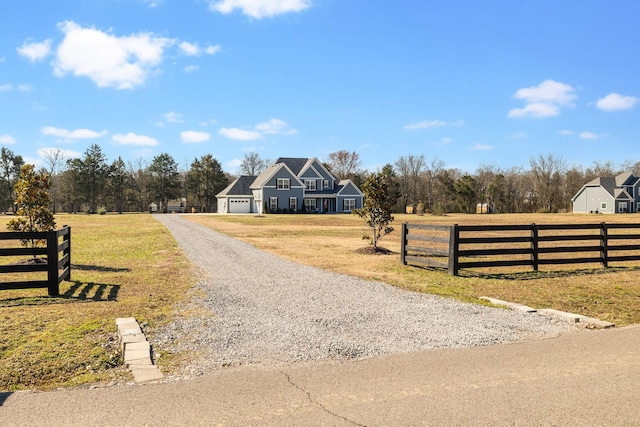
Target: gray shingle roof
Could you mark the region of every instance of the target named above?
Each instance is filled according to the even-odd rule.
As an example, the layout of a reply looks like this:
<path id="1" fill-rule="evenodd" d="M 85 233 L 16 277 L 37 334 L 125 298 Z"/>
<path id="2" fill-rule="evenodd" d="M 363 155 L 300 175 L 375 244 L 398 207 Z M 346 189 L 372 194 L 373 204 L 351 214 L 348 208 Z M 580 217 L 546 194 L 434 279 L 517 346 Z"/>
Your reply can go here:
<path id="1" fill-rule="evenodd" d="M 257 176 L 248 176 L 244 175 L 234 181 L 217 195 L 218 196 L 247 195 L 251 195 L 250 185 L 256 180 Z"/>

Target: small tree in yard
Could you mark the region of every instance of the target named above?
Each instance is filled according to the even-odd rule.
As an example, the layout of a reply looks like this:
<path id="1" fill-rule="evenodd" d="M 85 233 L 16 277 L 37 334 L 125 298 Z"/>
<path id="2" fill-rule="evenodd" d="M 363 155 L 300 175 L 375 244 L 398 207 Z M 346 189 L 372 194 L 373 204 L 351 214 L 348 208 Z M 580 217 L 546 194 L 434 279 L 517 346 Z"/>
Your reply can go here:
<path id="1" fill-rule="evenodd" d="M 55 229 L 55 222 L 54 217 L 49 209 L 50 201 L 49 192 L 50 184 L 49 177 L 46 173 L 34 171 L 34 166 L 28 164 L 21 167 L 19 179 L 15 186 L 16 200 L 17 209 L 16 214 L 21 217 L 13 219 L 8 222 L 7 227 L 10 231 L 23 232 L 36 232 L 49 231 Z M 30 239 L 22 240 L 23 246 L 30 247 L 36 247 L 44 241 L 42 240 Z"/>
<path id="2" fill-rule="evenodd" d="M 364 236 L 369 239 L 375 253 L 383 251 L 378 246 L 379 241 L 386 235 L 393 231 L 393 227 L 389 225 L 394 219 L 392 215 L 392 209 L 396 202 L 397 196 L 391 172 L 387 169 L 381 172 L 372 174 L 366 179 L 362 185 L 362 190 L 364 198 L 362 208 L 354 210 L 354 213 L 364 219 L 373 232 L 373 236 Z"/>

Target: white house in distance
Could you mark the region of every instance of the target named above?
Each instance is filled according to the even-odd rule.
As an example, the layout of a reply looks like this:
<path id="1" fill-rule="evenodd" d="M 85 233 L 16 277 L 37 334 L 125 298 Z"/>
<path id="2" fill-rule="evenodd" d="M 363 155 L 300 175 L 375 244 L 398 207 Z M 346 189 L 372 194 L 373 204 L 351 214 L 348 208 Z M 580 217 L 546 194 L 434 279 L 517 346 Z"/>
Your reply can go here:
<path id="1" fill-rule="evenodd" d="M 607 214 L 640 212 L 640 177 L 634 176 L 631 172 L 626 172 L 613 177 L 600 177 L 593 180 L 584 185 L 576 194 L 572 199 L 574 213 L 602 213 Z"/>
<path id="2" fill-rule="evenodd" d="M 317 158 L 280 158 L 258 176 L 241 176 L 216 196 L 218 203 L 218 213 L 246 213 L 289 212 L 329 213 L 350 212 L 355 209 L 362 208 L 363 195 L 359 188 L 350 180 L 339 180 L 325 168 Z"/>

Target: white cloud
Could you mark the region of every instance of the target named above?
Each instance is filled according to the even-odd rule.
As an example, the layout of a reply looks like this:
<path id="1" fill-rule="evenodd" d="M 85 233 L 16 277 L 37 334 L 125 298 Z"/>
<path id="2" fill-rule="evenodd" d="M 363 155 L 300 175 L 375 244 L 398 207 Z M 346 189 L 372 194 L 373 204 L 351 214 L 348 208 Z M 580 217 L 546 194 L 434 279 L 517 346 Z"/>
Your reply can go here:
<path id="1" fill-rule="evenodd" d="M 54 62 L 54 71 L 57 77 L 61 77 L 69 73 L 78 76 L 87 77 L 100 87 L 110 87 L 118 89 L 132 89 L 137 86 L 143 85 L 148 77 L 162 61 L 164 49 L 172 45 L 173 40 L 157 36 L 151 33 L 141 33 L 120 37 L 92 28 L 84 28 L 70 20 L 58 25 L 60 30 L 64 33 L 64 39 L 58 48 Z"/>
<path id="2" fill-rule="evenodd" d="M 211 120 L 201 122 L 200 125 L 204 127 L 206 127 L 210 125 L 218 123 L 217 122 L 217 120 L 213 119 L 209 119 Z"/>
<path id="3" fill-rule="evenodd" d="M 403 129 L 406 130 L 414 130 L 432 128 L 436 127 L 440 127 L 446 125 L 446 122 L 445 122 L 441 120 L 433 120 L 429 121 L 423 121 L 411 124 L 406 125 Z"/>
<path id="4" fill-rule="evenodd" d="M 248 141 L 262 139 L 263 137 L 261 133 L 257 131 L 250 131 L 244 130 L 237 128 L 227 128 L 223 127 L 217 132 L 221 135 L 233 140 Z"/>
<path id="5" fill-rule="evenodd" d="M 179 47 L 183 54 L 190 56 L 199 56 L 203 50 L 195 43 L 183 42 L 179 44 Z"/>
<path id="6" fill-rule="evenodd" d="M 98 132 L 87 129 L 78 129 L 71 131 L 65 129 L 53 127 L 44 127 L 40 130 L 42 134 L 48 136 L 54 136 L 67 139 L 94 139 L 99 138 L 106 135 L 107 131 Z"/>
<path id="7" fill-rule="evenodd" d="M 118 144 L 123 145 L 148 146 L 155 146 L 159 145 L 159 141 L 154 138 L 148 136 L 135 134 L 130 132 L 126 134 L 117 134 L 113 135 L 112 140 Z"/>
<path id="8" fill-rule="evenodd" d="M 0 144 L 13 144 L 16 142 L 15 138 L 7 134 L 2 134 L 4 135 L 0 135 Z"/>
<path id="9" fill-rule="evenodd" d="M 567 84 L 551 80 L 546 80 L 537 86 L 529 87 L 520 89 L 514 94 L 514 98 L 524 100 L 526 104 L 524 108 L 520 108 L 512 109 L 508 114 L 509 118 L 527 117 L 538 118 L 543 118 L 555 116 L 559 114 L 561 107 L 573 107 L 573 102 L 577 97 L 574 93 L 574 88 Z"/>
<path id="10" fill-rule="evenodd" d="M 253 18 L 260 19 L 274 16 L 291 12 L 299 12 L 311 6 L 311 0 L 221 0 L 217 1 L 211 1 L 209 5 L 210 10 L 226 14 L 232 13 L 236 9 L 240 9 L 242 13 Z"/>
<path id="11" fill-rule="evenodd" d="M 25 41 L 22 46 L 17 48 L 17 52 L 22 56 L 28 59 L 33 62 L 41 61 L 47 57 L 51 53 L 52 39 L 48 39 L 40 43 L 34 42 L 29 42 Z"/>
<path id="12" fill-rule="evenodd" d="M 487 151 L 492 150 L 496 147 L 490 145 L 480 144 L 475 144 L 469 148 L 471 149 L 469 150 L 480 151 Z"/>
<path id="13" fill-rule="evenodd" d="M 508 135 L 509 140 L 510 139 L 522 139 L 527 137 L 525 136 L 527 136 L 525 132 L 515 132 Z"/>
<path id="14" fill-rule="evenodd" d="M 183 143 L 199 143 L 209 141 L 211 136 L 209 133 L 197 131 L 185 131 L 180 134 Z"/>
<path id="15" fill-rule="evenodd" d="M 633 108 L 640 100 L 639 98 L 631 96 L 625 96 L 615 93 L 611 93 L 605 97 L 598 100 L 596 104 L 597 108 L 605 111 L 628 110 Z"/>
<path id="16" fill-rule="evenodd" d="M 579 134 L 579 138 L 584 139 L 591 139 L 591 140 L 600 138 L 599 137 L 599 136 L 591 132 L 590 132 L 584 131 L 586 132 L 582 132 Z"/>
<path id="17" fill-rule="evenodd" d="M 164 115 L 166 121 L 170 123 L 181 123 L 185 122 L 183 116 L 179 113 L 173 112 L 169 112 Z"/>
<path id="18" fill-rule="evenodd" d="M 452 143 L 454 140 L 452 138 L 448 137 L 443 137 L 438 143 L 441 145 L 446 145 Z"/>
<path id="19" fill-rule="evenodd" d="M 74 151 L 70 150 L 62 149 L 58 147 L 48 147 L 44 148 L 37 149 L 37 153 L 41 158 L 45 158 L 49 155 L 53 153 L 59 153 L 59 157 L 62 159 L 79 158 L 81 157 L 81 153 Z"/>
<path id="20" fill-rule="evenodd" d="M 220 45 L 211 45 L 206 48 L 206 53 L 209 55 L 213 55 L 217 53 L 222 49 Z"/>
<path id="21" fill-rule="evenodd" d="M 183 71 L 186 73 L 191 73 L 196 71 L 200 69 L 200 66 L 194 65 L 184 66 Z"/>
<path id="22" fill-rule="evenodd" d="M 559 133 L 559 134 L 564 135 L 572 135 L 576 132 L 574 132 L 570 130 L 561 130 Z"/>
<path id="23" fill-rule="evenodd" d="M 4 85 L 0 85 L 0 92 L 5 92 L 12 91 L 13 89 L 13 85 L 11 84 L 2 84 Z"/>
<path id="24" fill-rule="evenodd" d="M 287 136 L 296 134 L 298 131 L 292 128 L 285 122 L 281 120 L 277 119 L 270 119 L 269 121 L 261 123 L 255 126 L 255 130 L 260 132 L 264 134 L 270 134 L 287 135 Z"/>
<path id="25" fill-rule="evenodd" d="M 454 126 L 459 127 L 463 126 L 465 124 L 464 120 L 458 120 L 450 122 L 450 125 Z"/>

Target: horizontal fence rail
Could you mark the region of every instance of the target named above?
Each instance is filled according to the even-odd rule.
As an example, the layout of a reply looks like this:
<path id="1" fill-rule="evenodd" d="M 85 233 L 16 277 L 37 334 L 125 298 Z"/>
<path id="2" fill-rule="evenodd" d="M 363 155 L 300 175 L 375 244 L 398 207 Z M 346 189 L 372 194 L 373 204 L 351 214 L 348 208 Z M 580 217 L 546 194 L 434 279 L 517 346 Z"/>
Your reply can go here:
<path id="1" fill-rule="evenodd" d="M 47 246 L 30 248 L 22 247 L 0 248 L 0 257 L 7 257 L 26 256 L 34 258 L 45 255 L 44 262 L 29 264 L 6 264 L 0 265 L 0 274 L 47 272 L 47 280 L 31 280 L 0 282 L 0 290 L 46 288 L 50 296 L 59 295 L 59 284 L 65 280 L 71 280 L 71 228 L 65 225 L 62 229 L 45 232 L 0 232 L 0 242 L 9 241 L 19 242 L 24 240 L 45 241 Z"/>
<path id="2" fill-rule="evenodd" d="M 540 265 L 555 265 L 597 263 L 607 268 L 611 262 L 627 262 L 640 260 L 640 224 L 608 224 L 603 222 L 596 224 L 546 224 L 514 225 L 461 225 L 441 226 L 421 224 L 403 224 L 402 235 L 401 261 L 404 265 L 413 264 L 437 268 L 446 268 L 451 275 L 458 275 L 460 268 L 516 267 L 521 266 L 529 267 L 537 271 Z"/>

